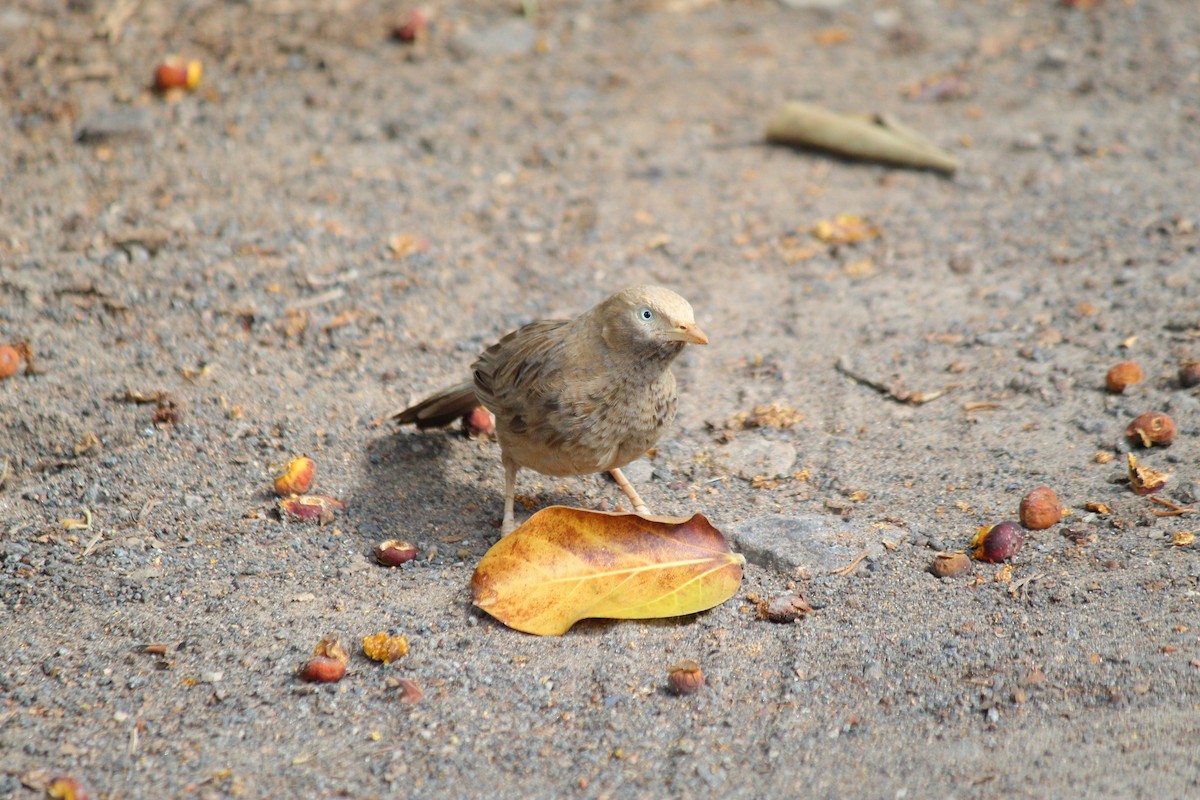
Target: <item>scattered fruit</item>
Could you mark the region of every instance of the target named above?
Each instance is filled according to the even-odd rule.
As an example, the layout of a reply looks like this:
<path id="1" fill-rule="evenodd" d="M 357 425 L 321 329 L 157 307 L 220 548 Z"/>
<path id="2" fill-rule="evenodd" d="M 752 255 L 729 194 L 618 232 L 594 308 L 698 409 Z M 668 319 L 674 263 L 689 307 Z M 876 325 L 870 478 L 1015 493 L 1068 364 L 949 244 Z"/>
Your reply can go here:
<path id="1" fill-rule="evenodd" d="M 47 797 L 57 800 L 90 800 L 92 794 L 87 786 L 75 778 L 64 776 L 54 778 L 46 788 Z"/>
<path id="2" fill-rule="evenodd" d="M 20 360 L 20 354 L 16 347 L 9 345 L 4 345 L 0 347 L 0 379 L 8 378 L 16 372 L 19 366 Z"/>
<path id="3" fill-rule="evenodd" d="M 1140 365 L 1132 361 L 1126 361 L 1113 366 L 1106 375 L 1106 387 L 1108 392 L 1119 394 L 1124 392 L 1127 387 L 1141 382 L 1144 378 L 1144 373 Z"/>
<path id="4" fill-rule="evenodd" d="M 406 637 L 402 635 L 390 635 L 382 631 L 374 635 L 366 637 L 362 640 L 363 652 L 369 659 L 382 662 L 386 665 L 398 660 L 407 654 L 409 649 Z"/>
<path id="5" fill-rule="evenodd" d="M 1200 385 L 1200 361 L 1185 361 L 1179 366 L 1178 379 L 1182 388 L 1191 388 Z"/>
<path id="6" fill-rule="evenodd" d="M 813 611 L 811 605 L 802 597 L 798 595 L 785 595 L 757 601 L 756 606 L 758 618 L 777 623 L 791 623 L 801 619 Z"/>
<path id="7" fill-rule="evenodd" d="M 705 677 L 699 664 L 693 659 L 684 659 L 668 669 L 668 688 L 676 695 L 687 695 L 692 694 L 699 690 L 705 683 Z"/>
<path id="8" fill-rule="evenodd" d="M 413 43 L 424 39 L 428 32 L 428 20 L 421 11 L 413 8 L 409 13 L 406 21 L 392 30 L 392 36 L 395 40 L 407 43 Z"/>
<path id="9" fill-rule="evenodd" d="M 971 569 L 970 560 L 964 552 L 937 552 L 930 568 L 931 572 L 936 576 L 941 578 L 954 577 L 965 573 Z"/>
<path id="10" fill-rule="evenodd" d="M 1063 509 L 1054 491 L 1047 487 L 1039 487 L 1029 492 L 1022 500 L 1019 509 L 1019 515 L 1021 523 L 1025 528 L 1032 530 L 1043 530 L 1051 527 L 1059 522 L 1063 514 Z"/>
<path id="11" fill-rule="evenodd" d="M 415 559 L 418 554 L 418 550 L 415 545 L 406 541 L 396 540 L 388 540 L 378 545 L 375 549 L 375 557 L 378 563 L 390 567 L 394 567 Z"/>
<path id="12" fill-rule="evenodd" d="M 1140 442 L 1142 446 L 1147 448 L 1157 445 L 1168 446 L 1174 441 L 1176 434 L 1175 424 L 1170 416 L 1157 412 L 1149 412 L 1140 415 L 1131 422 L 1125 431 L 1125 436 L 1136 444 Z"/>
<path id="13" fill-rule="evenodd" d="M 307 682 L 331 683 L 339 681 L 345 674 L 348 654 L 335 636 L 327 635 L 320 640 L 314 649 L 313 656 L 301 669 L 298 677 Z"/>
<path id="14" fill-rule="evenodd" d="M 346 664 L 338 659 L 318 656 L 313 656 L 302 668 L 299 674 L 301 680 L 312 683 L 332 683 L 340 681 L 344 677 L 346 670 Z"/>
<path id="15" fill-rule="evenodd" d="M 277 494 L 282 497 L 305 494 L 311 487 L 315 477 L 316 464 L 314 460 L 306 456 L 301 456 L 289 460 L 285 466 L 283 471 L 274 478 L 274 489 Z"/>
<path id="16" fill-rule="evenodd" d="M 464 431 L 470 439 L 488 439 L 493 438 L 495 431 L 495 422 L 493 414 L 481 405 L 462 418 L 462 425 Z"/>
<path id="17" fill-rule="evenodd" d="M 1004 522 L 996 525 L 981 527 L 971 539 L 972 557 L 977 560 L 992 563 L 1000 563 L 1013 557 L 1020 552 L 1024 541 L 1024 530 L 1015 522 Z"/>
<path id="18" fill-rule="evenodd" d="M 1169 477 L 1166 473 L 1158 472 L 1138 465 L 1137 458 L 1130 452 L 1127 456 L 1129 476 L 1131 487 L 1135 494 L 1142 496 L 1153 494 L 1163 489 Z"/>
<path id="19" fill-rule="evenodd" d="M 177 56 L 170 56 L 155 69 L 154 88 L 162 93 L 171 89 L 179 89 L 194 90 L 199 83 L 202 76 L 202 63 L 198 60 L 185 61 Z"/>
<path id="20" fill-rule="evenodd" d="M 280 499 L 279 505 L 285 517 L 295 521 L 316 521 L 322 525 L 327 524 L 333 520 L 335 512 L 345 509 L 345 504 L 331 497 L 320 495 L 296 495 Z"/>

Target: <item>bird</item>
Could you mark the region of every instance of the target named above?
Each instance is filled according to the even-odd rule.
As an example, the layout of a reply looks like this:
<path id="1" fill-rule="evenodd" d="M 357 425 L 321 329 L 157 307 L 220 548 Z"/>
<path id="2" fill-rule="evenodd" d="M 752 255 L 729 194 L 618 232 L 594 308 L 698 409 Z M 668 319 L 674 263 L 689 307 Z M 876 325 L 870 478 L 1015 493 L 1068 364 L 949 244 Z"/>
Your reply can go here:
<path id="1" fill-rule="evenodd" d="M 544 320 L 530 323 L 508 334 L 482 352 L 472 365 L 473 380 L 442 390 L 393 415 L 398 425 L 415 424 L 418 429 L 445 426 L 483 406 L 494 415 L 505 480 L 502 537 L 515 530 L 514 499 L 517 474 L 522 467 L 557 478 L 609 471 L 639 515 L 651 512 L 620 469 L 650 450 L 673 420 L 677 409 L 677 384 L 670 367 L 686 345 L 708 345 L 708 336 L 697 326 L 691 305 L 675 292 L 659 286 L 639 285 L 620 290 L 573 320 Z"/>

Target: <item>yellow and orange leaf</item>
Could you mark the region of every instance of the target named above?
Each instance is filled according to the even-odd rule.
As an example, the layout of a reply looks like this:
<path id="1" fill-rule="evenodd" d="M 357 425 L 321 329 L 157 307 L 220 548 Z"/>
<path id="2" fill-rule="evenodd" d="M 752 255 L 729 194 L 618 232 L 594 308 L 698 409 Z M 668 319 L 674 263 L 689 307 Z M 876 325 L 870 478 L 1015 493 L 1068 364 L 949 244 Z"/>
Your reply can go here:
<path id="1" fill-rule="evenodd" d="M 688 518 L 644 517 L 633 514 L 615 514 L 555 506 L 544 509 L 490 549 L 478 565 L 471 582 L 474 603 L 505 624 L 520 631 L 541 635 L 561 635 L 582 618 L 629 619 L 671 617 L 699 612 L 721 604 L 733 596 L 742 580 L 744 557 L 730 551 L 725 538 L 700 513 Z"/>

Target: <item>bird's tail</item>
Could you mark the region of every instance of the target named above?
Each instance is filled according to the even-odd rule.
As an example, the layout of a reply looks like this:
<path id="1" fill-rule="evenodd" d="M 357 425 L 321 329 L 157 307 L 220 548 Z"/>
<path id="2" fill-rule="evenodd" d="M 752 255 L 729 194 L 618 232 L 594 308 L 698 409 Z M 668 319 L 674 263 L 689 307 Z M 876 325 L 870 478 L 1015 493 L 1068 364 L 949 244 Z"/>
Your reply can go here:
<path id="1" fill-rule="evenodd" d="M 414 422 L 419 429 L 445 426 L 468 414 L 480 405 L 473 383 L 468 382 L 442 390 L 410 407 L 394 414 L 392 418 L 402 425 Z"/>

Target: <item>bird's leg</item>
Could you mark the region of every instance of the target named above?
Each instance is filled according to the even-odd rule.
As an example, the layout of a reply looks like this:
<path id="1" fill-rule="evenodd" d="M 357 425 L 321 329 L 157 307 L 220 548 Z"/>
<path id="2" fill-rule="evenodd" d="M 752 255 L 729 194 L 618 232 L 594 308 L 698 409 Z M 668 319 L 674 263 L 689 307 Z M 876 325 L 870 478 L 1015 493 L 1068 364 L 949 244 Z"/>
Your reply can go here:
<path id="1" fill-rule="evenodd" d="M 635 489 L 619 468 L 610 469 L 610 473 L 618 485 L 626 495 L 634 507 L 634 512 L 638 514 L 649 515 L 650 511 Z"/>
<path id="2" fill-rule="evenodd" d="M 501 536 L 506 536 L 516 528 L 514 517 L 514 499 L 516 474 L 519 468 L 517 464 L 507 458 L 502 458 L 505 471 L 505 498 L 504 515 L 501 528 Z"/>

